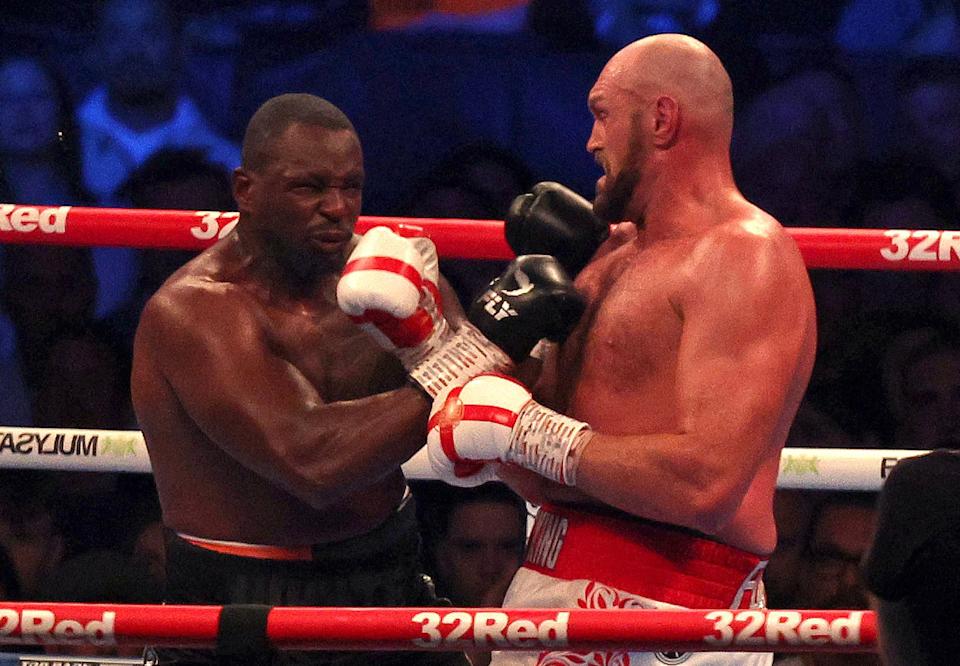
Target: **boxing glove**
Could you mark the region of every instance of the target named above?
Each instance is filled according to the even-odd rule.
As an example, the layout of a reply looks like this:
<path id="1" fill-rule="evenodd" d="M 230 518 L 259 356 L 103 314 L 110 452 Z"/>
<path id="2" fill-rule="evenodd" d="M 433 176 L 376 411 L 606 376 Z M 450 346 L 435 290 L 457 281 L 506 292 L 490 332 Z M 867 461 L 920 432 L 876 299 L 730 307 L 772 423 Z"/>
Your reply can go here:
<path id="1" fill-rule="evenodd" d="M 444 479 L 454 478 L 461 485 L 473 485 L 473 478 L 481 478 L 490 462 L 495 461 L 517 464 L 565 485 L 575 485 L 577 468 L 583 448 L 588 443 L 591 432 L 588 424 L 558 413 L 536 402 L 528 389 L 516 380 L 496 374 L 481 374 L 436 400 L 433 405 L 428 425 L 428 458 L 434 471 Z"/>
<path id="2" fill-rule="evenodd" d="M 385 227 L 374 227 L 363 236 L 348 259 L 337 286 L 337 299 L 341 310 L 385 348 L 398 357 L 410 376 L 432 397 L 453 386 L 458 386 L 474 375 L 490 370 L 507 371 L 513 369 L 509 357 L 467 322 L 454 332 L 443 315 L 437 284 L 439 278 L 436 251 L 432 242 L 424 238 L 404 238 Z"/>
<path id="3" fill-rule="evenodd" d="M 521 195 L 514 199 L 505 219 L 504 231 L 507 242 L 517 255 L 532 254 L 548 254 L 556 257 L 564 267 L 569 275 L 575 277 L 591 258 L 610 233 L 609 225 L 594 215 L 591 203 L 576 193 L 562 185 L 554 182 L 542 182 L 535 185 L 530 193 Z"/>
<path id="4" fill-rule="evenodd" d="M 467 318 L 482 334 L 500 347 L 516 362 L 522 361 L 542 338 L 561 343 L 574 328 L 586 307 L 585 299 L 574 287 L 570 279 L 558 261 L 550 255 L 525 255 L 516 258 L 500 277 L 496 278 L 471 306 Z"/>

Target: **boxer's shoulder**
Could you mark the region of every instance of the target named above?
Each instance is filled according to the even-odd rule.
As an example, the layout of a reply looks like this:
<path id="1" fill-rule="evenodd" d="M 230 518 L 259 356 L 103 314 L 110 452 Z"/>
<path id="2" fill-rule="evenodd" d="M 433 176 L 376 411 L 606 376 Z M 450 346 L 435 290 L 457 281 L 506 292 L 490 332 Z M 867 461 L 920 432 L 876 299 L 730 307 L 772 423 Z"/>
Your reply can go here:
<path id="1" fill-rule="evenodd" d="M 776 219 L 755 208 L 740 215 L 732 216 L 707 228 L 693 239 L 693 244 L 686 256 L 690 268 L 697 274 L 704 272 L 714 273 L 721 271 L 735 276 L 742 269 L 752 273 L 766 269 L 781 271 L 793 265 L 802 269 L 804 265 L 792 238 Z"/>
<path id="2" fill-rule="evenodd" d="M 220 279 L 208 272 L 186 271 L 174 275 L 155 292 L 147 302 L 141 315 L 140 328 L 159 333 L 158 342 L 176 339 L 188 331 L 194 336 L 204 331 L 216 331 L 220 336 L 249 327 L 262 319 L 260 312 L 262 308 L 246 289 L 240 284 Z"/>

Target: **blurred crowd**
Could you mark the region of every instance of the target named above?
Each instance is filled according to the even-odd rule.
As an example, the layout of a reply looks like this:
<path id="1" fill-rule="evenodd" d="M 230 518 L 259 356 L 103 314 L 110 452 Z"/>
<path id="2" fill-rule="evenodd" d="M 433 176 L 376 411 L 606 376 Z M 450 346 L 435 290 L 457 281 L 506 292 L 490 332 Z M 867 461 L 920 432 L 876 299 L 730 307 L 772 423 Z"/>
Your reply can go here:
<path id="1" fill-rule="evenodd" d="M 553 72 L 539 91 L 577 89 L 616 48 L 652 32 L 686 32 L 707 41 L 729 65 L 737 98 L 733 167 L 745 194 L 790 227 L 960 229 L 960 9 L 948 0 L 833 0 L 815 3 L 703 0 L 328 0 L 324 2 L 217 0 L 111 0 L 49 4 L 8 1 L 0 9 L 0 202 L 231 211 L 230 170 L 239 163 L 239 131 L 249 110 L 293 81 L 336 81 L 331 90 L 310 89 L 356 113 L 371 180 L 366 214 L 501 219 L 513 198 L 539 180 L 563 180 L 589 198 L 597 170 L 583 148 L 589 128 L 585 86 L 577 99 L 544 99 L 517 82 L 507 98 L 480 100 L 492 109 L 519 107 L 510 115 L 468 109 L 431 115 L 444 94 L 455 100 L 468 83 L 391 80 L 388 60 L 406 52 L 412 60 L 470 62 L 471 52 L 494 53 L 513 81 L 527 67 Z M 818 365 L 787 446 L 819 447 L 960 448 L 960 279 L 953 273 L 814 270 L 819 327 Z M 133 333 L 144 301 L 191 254 L 173 251 L 0 245 L 0 431 L 5 426 L 135 428 L 127 379 Z M 70 474 L 0 469 L 0 598 L 135 601 L 157 600 L 163 574 L 158 507 L 150 477 L 113 474 Z M 781 539 L 766 576 L 771 608 L 863 608 L 867 604 L 856 568 L 873 532 L 873 496 L 780 490 L 776 506 Z M 494 605 L 521 559 L 527 507 L 501 487 L 473 495 L 425 484 L 418 488 L 428 558 L 441 591 L 460 605 Z M 445 259 L 440 266 L 465 302 L 503 269 L 497 262 Z M 363 77 L 373 71 L 405 105 L 373 101 Z M 872 656 L 805 655 L 782 663 L 877 663 Z M 410 130 L 395 120 L 411 113 L 430 120 Z M 344 48 L 365 53 L 363 69 L 342 58 Z M 535 140 L 510 143 L 532 125 Z M 418 168 L 396 168 L 400 152 Z"/>

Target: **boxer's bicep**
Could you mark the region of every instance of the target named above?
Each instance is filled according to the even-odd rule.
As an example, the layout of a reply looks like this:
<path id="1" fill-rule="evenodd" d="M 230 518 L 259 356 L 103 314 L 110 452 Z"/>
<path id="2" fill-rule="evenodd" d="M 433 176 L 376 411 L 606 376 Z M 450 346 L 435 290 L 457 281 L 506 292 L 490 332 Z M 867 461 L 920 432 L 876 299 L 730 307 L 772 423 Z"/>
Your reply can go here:
<path id="1" fill-rule="evenodd" d="M 217 299 L 201 295 L 191 302 L 179 303 L 148 315 L 157 319 L 153 338 L 157 356 L 164 377 L 174 391 L 180 404 L 193 423 L 213 443 L 247 467 L 286 486 L 297 473 L 291 469 L 289 443 L 305 441 L 308 412 L 322 405 L 322 399 L 302 374 L 272 351 L 255 317 L 241 307 L 224 307 Z"/>
<path id="2" fill-rule="evenodd" d="M 678 358 L 677 377 L 679 418 L 681 430 L 700 438 L 719 454 L 741 455 L 744 482 L 764 460 L 766 451 L 779 426 L 798 372 L 803 372 L 803 357 L 812 320 L 804 280 L 793 265 L 784 265 L 777 251 L 755 242 L 719 257 L 726 262 L 706 279 L 702 279 L 683 304 L 683 327 Z"/>

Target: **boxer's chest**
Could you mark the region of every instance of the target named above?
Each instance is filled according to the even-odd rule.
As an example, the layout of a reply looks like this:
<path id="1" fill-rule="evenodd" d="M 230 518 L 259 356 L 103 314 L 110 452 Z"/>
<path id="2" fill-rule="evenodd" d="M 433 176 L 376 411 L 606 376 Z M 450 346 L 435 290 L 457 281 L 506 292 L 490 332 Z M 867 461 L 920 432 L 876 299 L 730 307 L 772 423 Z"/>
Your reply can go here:
<path id="1" fill-rule="evenodd" d="M 682 329 L 679 299 L 683 278 L 675 258 L 676 248 L 664 248 L 654 251 L 644 251 L 621 257 L 592 277 L 588 275 L 583 286 L 589 305 L 583 324 L 577 329 L 578 341 L 566 347 L 580 356 L 578 363 L 584 373 L 615 383 L 631 386 L 673 377 Z"/>
<path id="2" fill-rule="evenodd" d="M 395 388 L 404 382 L 403 370 L 396 358 L 382 349 L 334 306 L 311 305 L 303 307 L 273 309 L 269 315 L 269 326 L 275 353 L 287 361 L 309 381 L 326 401 L 348 400 L 363 397 Z"/>

